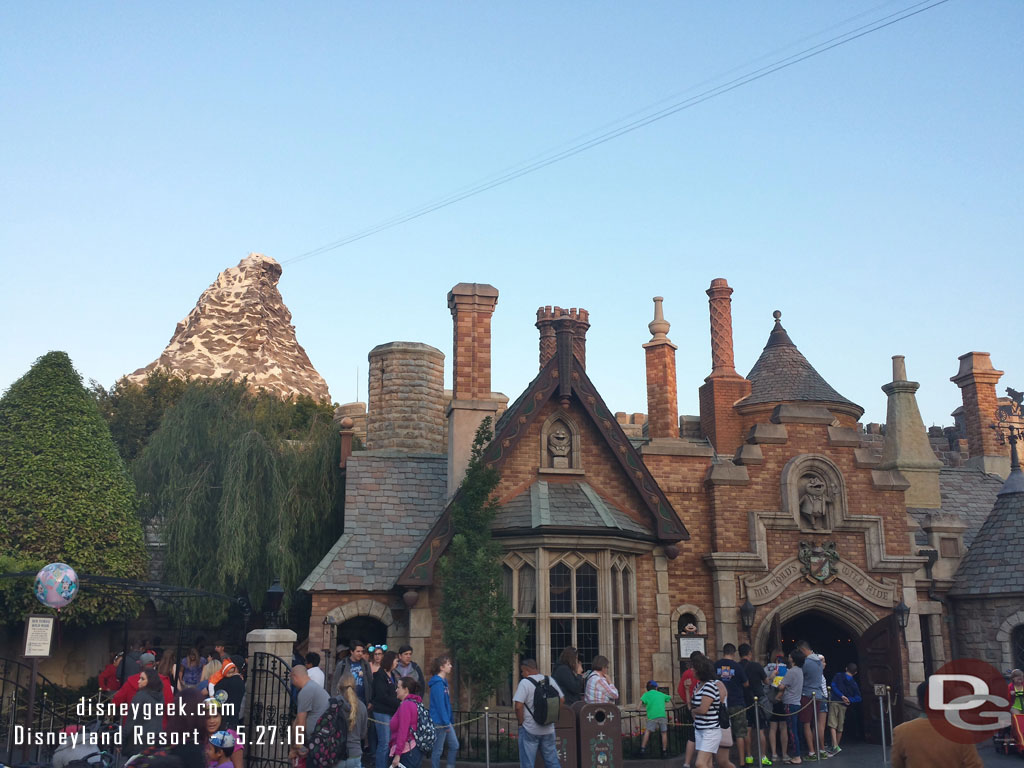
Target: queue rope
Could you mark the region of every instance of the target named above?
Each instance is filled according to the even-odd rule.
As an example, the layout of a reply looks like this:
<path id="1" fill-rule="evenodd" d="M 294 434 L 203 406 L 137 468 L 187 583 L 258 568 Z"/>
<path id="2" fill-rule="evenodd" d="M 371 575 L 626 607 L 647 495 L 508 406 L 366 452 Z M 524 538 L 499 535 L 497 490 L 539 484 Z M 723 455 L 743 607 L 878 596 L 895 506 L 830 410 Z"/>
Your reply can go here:
<path id="1" fill-rule="evenodd" d="M 434 730 L 438 731 L 451 727 L 453 728 L 467 725 L 485 718 L 486 714 L 480 715 L 444 725 L 434 725 Z M 760 701 L 755 701 L 755 703 L 742 708 L 730 714 L 730 717 L 744 713 L 760 705 Z M 818 702 L 818 700 L 813 699 L 794 712 L 786 714 L 786 717 L 791 717 Z M 671 727 L 684 728 L 694 728 L 694 723 L 682 723 L 675 722 L 667 724 Z M 375 718 L 372 715 L 367 719 L 371 722 L 386 725 L 390 725 L 391 721 L 382 721 Z M 500 713 L 489 713 L 496 715 Z"/>

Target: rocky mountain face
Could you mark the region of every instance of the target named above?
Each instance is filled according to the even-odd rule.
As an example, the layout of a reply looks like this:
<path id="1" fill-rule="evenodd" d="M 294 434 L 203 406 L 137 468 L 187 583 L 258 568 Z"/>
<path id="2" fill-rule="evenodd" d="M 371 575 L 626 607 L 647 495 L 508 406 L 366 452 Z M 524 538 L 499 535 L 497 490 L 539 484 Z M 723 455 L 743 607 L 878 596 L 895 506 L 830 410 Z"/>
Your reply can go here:
<path id="1" fill-rule="evenodd" d="M 177 376 L 203 378 L 247 378 L 251 384 L 284 397 L 291 395 L 308 395 L 317 400 L 330 402 L 327 384 L 313 366 L 302 346 L 298 343 L 290 312 L 285 305 L 277 286 L 282 270 L 278 261 L 264 255 L 252 253 L 237 265 L 220 273 L 215 281 L 200 297 L 194 309 L 177 326 L 166 348 L 157 360 L 127 376 L 129 380 L 140 384 L 153 369 L 162 368 Z"/>

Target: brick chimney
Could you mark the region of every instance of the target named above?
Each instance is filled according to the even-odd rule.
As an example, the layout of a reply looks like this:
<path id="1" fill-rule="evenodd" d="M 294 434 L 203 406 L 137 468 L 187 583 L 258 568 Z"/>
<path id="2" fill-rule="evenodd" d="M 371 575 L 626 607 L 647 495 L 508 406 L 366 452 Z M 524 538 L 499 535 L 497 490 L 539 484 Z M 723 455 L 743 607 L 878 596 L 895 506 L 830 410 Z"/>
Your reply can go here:
<path id="1" fill-rule="evenodd" d="M 966 429 L 969 455 L 966 465 L 976 467 L 986 472 L 996 474 L 1005 479 L 1009 473 L 1009 460 L 1007 447 L 999 444 L 997 432 L 989 427 L 995 422 L 998 403 L 996 385 L 1004 373 L 992 367 L 989 352 L 969 352 L 959 357 L 960 365 L 958 373 L 949 379 L 961 389 L 963 405 L 963 416 Z"/>
<path id="2" fill-rule="evenodd" d="M 572 346 L 574 355 L 584 368 L 586 364 L 586 333 L 590 327 L 588 310 L 580 308 L 563 309 L 557 306 L 543 306 L 538 308 L 536 326 L 540 333 L 539 358 L 539 367 L 543 368 L 556 352 L 556 322 L 569 321 L 572 329 L 573 342 Z"/>
<path id="3" fill-rule="evenodd" d="M 750 394 L 751 383 L 737 373 L 734 366 L 731 312 L 731 295 L 733 291 L 724 278 L 715 278 L 706 292 L 709 298 L 712 362 L 712 371 L 699 390 L 701 429 L 720 456 L 732 456 L 744 441 L 741 421 L 734 407 L 735 402 Z"/>
<path id="4" fill-rule="evenodd" d="M 648 437 L 653 438 L 679 438 L 679 428 L 675 353 L 677 348 L 666 335 L 671 325 L 664 318 L 662 305 L 663 297 L 653 297 L 654 307 L 654 319 L 648 326 L 653 338 L 642 346 L 645 350 L 648 411 Z"/>
<path id="5" fill-rule="evenodd" d="M 489 284 L 461 283 L 453 287 L 446 297 L 453 320 L 453 383 L 452 400 L 448 408 L 448 497 L 453 496 L 465 474 L 477 428 L 485 417 L 494 415 L 500 403 L 491 397 L 491 320 L 498 298 L 498 290 Z"/>

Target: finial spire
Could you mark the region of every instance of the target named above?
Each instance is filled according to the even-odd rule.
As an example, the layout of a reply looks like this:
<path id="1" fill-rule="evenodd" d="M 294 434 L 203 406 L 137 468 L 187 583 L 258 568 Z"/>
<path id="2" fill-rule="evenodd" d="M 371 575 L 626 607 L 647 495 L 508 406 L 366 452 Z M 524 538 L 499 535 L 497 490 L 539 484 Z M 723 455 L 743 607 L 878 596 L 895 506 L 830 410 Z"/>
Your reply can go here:
<path id="1" fill-rule="evenodd" d="M 649 331 L 652 333 L 652 341 L 668 341 L 667 334 L 670 328 L 670 324 L 664 317 L 662 304 L 664 299 L 660 296 L 653 297 L 654 307 L 654 318 L 652 322 L 648 324 Z"/>

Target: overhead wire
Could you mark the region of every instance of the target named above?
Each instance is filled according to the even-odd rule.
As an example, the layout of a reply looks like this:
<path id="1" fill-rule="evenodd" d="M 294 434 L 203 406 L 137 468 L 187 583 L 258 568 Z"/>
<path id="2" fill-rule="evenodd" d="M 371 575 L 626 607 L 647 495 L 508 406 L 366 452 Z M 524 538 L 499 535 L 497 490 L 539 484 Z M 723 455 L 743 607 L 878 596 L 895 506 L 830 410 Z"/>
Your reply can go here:
<path id="1" fill-rule="evenodd" d="M 849 31 L 753 70 L 724 83 L 705 90 L 693 96 L 653 112 L 650 109 L 674 97 L 669 97 L 606 125 L 616 125 L 637 114 L 646 115 L 585 140 L 574 143 L 564 149 L 546 152 L 484 178 L 476 183 L 363 229 L 342 238 L 284 260 L 284 264 L 296 263 L 342 247 L 434 212 L 562 161 L 595 147 L 785 69 L 944 4 L 951 0 L 922 0 Z M 596 129 L 578 138 L 591 135 L 602 129 Z M 700 85 L 696 85 L 680 93 L 686 93 Z M 848 22 L 841 22 L 831 28 Z"/>

